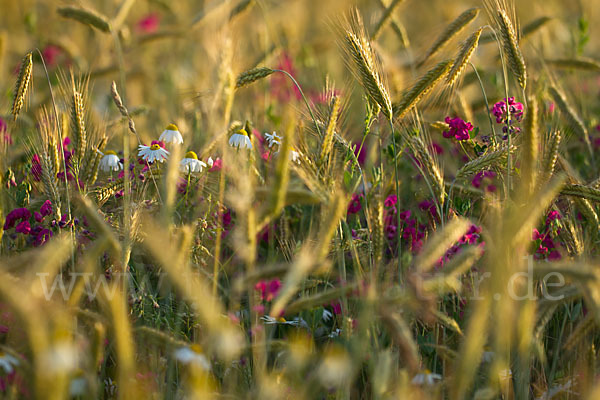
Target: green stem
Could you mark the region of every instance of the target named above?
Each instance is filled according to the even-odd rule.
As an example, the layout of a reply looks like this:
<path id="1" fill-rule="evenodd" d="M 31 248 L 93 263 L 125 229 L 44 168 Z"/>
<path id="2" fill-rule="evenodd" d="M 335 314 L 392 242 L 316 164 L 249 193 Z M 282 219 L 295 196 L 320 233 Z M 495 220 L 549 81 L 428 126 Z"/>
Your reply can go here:
<path id="1" fill-rule="evenodd" d="M 64 152 L 62 127 L 60 122 L 56 103 L 51 82 L 45 61 L 41 51 L 37 47 L 36 50 L 38 54 L 39 54 L 46 77 L 50 93 L 53 106 L 53 110 L 59 133 L 59 141 L 64 172 L 64 176 L 65 190 L 67 206 L 68 219 L 70 222 L 72 218 L 67 171 L 66 161 L 64 156 Z M 70 224 L 70 231 L 71 241 L 75 243 L 74 233 L 72 224 Z M 71 250 L 71 259 L 74 268 L 74 246 Z M 59 219 L 62 216 L 58 215 Z"/>
<path id="2" fill-rule="evenodd" d="M 393 122 L 390 117 L 388 120 L 390 125 L 392 138 L 392 144 L 394 155 L 394 161 L 395 185 L 395 189 L 397 201 L 396 207 L 397 209 L 396 215 L 397 219 L 397 229 L 396 236 L 397 234 L 398 266 L 399 279 L 400 281 L 402 276 L 401 245 L 401 229 L 400 206 L 400 194 L 399 185 L 398 160 L 398 156 L 395 138 Z"/>
<path id="3" fill-rule="evenodd" d="M 299 84 L 298 83 L 291 74 L 284 70 L 276 69 L 272 70 L 274 71 L 283 73 L 289 77 L 299 91 L 310 114 L 319 135 L 321 135 L 321 131 L 312 110 L 306 97 Z"/>

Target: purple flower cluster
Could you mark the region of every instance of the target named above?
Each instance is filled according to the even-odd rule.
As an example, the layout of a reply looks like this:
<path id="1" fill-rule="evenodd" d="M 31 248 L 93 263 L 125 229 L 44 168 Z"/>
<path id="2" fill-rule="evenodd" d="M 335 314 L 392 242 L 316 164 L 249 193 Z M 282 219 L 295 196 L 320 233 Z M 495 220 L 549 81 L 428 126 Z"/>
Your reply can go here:
<path id="1" fill-rule="evenodd" d="M 419 223 L 416 217 L 411 217 L 412 213 L 409 209 L 404 211 L 400 211 L 401 232 L 401 236 L 403 240 L 410 248 L 413 253 L 417 253 L 421 249 L 425 235 L 425 230 L 426 226 Z M 395 242 L 398 230 L 398 221 L 397 216 L 398 210 L 396 206 L 397 204 L 397 199 L 395 195 L 389 195 L 384 202 L 385 209 L 384 212 L 384 232 L 389 242 Z"/>
<path id="2" fill-rule="evenodd" d="M 496 122 L 500 124 L 501 123 L 506 123 L 509 116 L 512 121 L 520 122 L 523 117 L 523 104 L 515 101 L 515 97 L 510 97 L 507 102 L 506 97 L 503 101 L 495 103 L 492 110 L 492 114 L 496 117 Z M 509 114 L 507 114 L 507 104 L 508 102 L 508 108 Z"/>
<path id="3" fill-rule="evenodd" d="M 353 194 L 353 195 L 350 202 L 348 206 L 347 212 L 349 215 L 353 214 L 357 214 L 362 208 L 361 200 L 364 196 L 361 194 Z"/>
<path id="4" fill-rule="evenodd" d="M 481 241 L 481 227 L 472 224 L 468 231 L 451 247 L 446 252 L 436 263 L 436 268 L 440 268 L 449 261 L 457 254 L 461 252 L 464 247 L 470 245 L 478 245 L 481 250 L 485 246 L 485 242 Z"/>
<path id="5" fill-rule="evenodd" d="M 486 191 L 491 192 L 495 192 L 497 188 L 491 181 L 497 176 L 496 172 L 492 171 L 479 171 L 471 181 L 472 186 L 478 189 L 484 187 Z"/>
<path id="6" fill-rule="evenodd" d="M 24 235 L 29 235 L 34 246 L 39 246 L 45 243 L 49 238 L 53 236 L 53 232 L 42 225 L 31 226 L 30 219 L 32 215 L 30 211 L 26 208 L 18 208 L 11 211 L 7 216 L 4 225 L 4 231 L 14 227 L 16 233 L 20 233 Z M 33 216 L 37 223 L 41 223 L 47 215 L 51 215 L 53 211 L 52 204 L 49 200 L 46 200 L 41 207 L 39 211 L 34 212 Z M 66 215 L 62 217 L 66 220 Z"/>
<path id="7" fill-rule="evenodd" d="M 26 208 L 18 208 L 11 211 L 7 216 L 4 225 L 3 229 L 6 230 L 10 229 L 14 227 L 17 221 L 25 222 L 28 221 L 31 216 L 30 211 Z"/>
<path id="8" fill-rule="evenodd" d="M 513 97 L 510 97 L 507 102 L 506 98 L 502 101 L 496 103 L 493 107 L 492 112 L 495 117 L 497 123 L 506 124 L 503 128 L 503 139 L 506 140 L 509 134 L 516 134 L 520 132 L 520 128 L 513 125 L 516 122 L 521 122 L 523 115 L 523 111 L 524 107 L 522 103 L 516 102 Z"/>
<path id="9" fill-rule="evenodd" d="M 445 138 L 454 138 L 460 141 L 469 140 L 470 138 L 470 133 L 474 128 L 472 124 L 461 119 L 457 117 L 455 118 L 446 117 L 445 121 L 449 126 L 449 130 L 442 133 Z"/>
<path id="10" fill-rule="evenodd" d="M 533 229 L 532 240 L 535 242 L 536 248 L 534 256 L 536 260 L 541 260 L 546 259 L 550 261 L 557 261 L 562 258 L 561 254 L 558 250 L 558 245 L 555 238 L 560 234 L 560 228 L 556 227 L 555 221 L 559 221 L 561 218 L 559 211 L 551 211 L 548 215 L 545 222 L 544 228 L 541 233 L 538 229 Z"/>

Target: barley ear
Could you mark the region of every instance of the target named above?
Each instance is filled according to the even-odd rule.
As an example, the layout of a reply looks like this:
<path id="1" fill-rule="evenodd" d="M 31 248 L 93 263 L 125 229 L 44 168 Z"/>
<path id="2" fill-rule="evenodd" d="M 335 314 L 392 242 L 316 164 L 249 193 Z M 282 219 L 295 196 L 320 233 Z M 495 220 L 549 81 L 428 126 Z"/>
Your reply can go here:
<path id="1" fill-rule="evenodd" d="M 112 81 L 111 86 L 111 96 L 115 104 L 122 116 L 128 118 L 128 126 L 130 131 L 135 135 L 137 135 L 135 124 L 128 110 L 125 106 L 117 89 L 115 81 Z"/>
<path id="2" fill-rule="evenodd" d="M 546 183 L 552 176 L 558 157 L 559 148 L 562 137 L 559 131 L 557 131 L 550 137 L 550 141 L 546 144 L 546 148 L 544 153 L 544 157 L 542 162 L 541 171 L 543 178 L 544 179 L 540 179 L 539 183 L 542 184 Z"/>
<path id="3" fill-rule="evenodd" d="M 389 93 L 383 81 L 381 69 L 376 55 L 373 50 L 370 42 L 367 37 L 359 13 L 355 12 L 353 22 L 347 23 L 345 30 L 345 50 L 352 60 L 354 64 L 354 70 L 356 77 L 360 80 L 365 91 L 380 107 L 386 117 L 391 120 L 393 114 L 392 109 L 392 105 Z"/>
<path id="4" fill-rule="evenodd" d="M 458 79 L 461 75 L 469 62 L 472 56 L 478 45 L 482 32 L 483 28 L 481 28 L 473 33 L 463 44 L 460 51 L 457 56 L 451 69 L 446 80 L 449 85 L 453 85 Z"/>
<path id="5" fill-rule="evenodd" d="M 78 7 L 68 6 L 60 7 L 57 10 L 62 17 L 75 20 L 83 24 L 97 29 L 108 34 L 111 30 L 111 26 L 106 16 L 97 13 L 97 12 Z"/>
<path id="6" fill-rule="evenodd" d="M 379 36 L 383 30 L 388 24 L 392 18 L 393 14 L 397 8 L 404 0 L 393 0 L 390 5 L 386 7 L 382 2 L 381 4 L 385 6 L 385 10 L 381 18 L 377 24 L 371 36 L 372 40 L 376 40 Z"/>
<path id="7" fill-rule="evenodd" d="M 73 86 L 71 106 L 71 127 L 74 134 L 75 144 L 75 150 L 76 160 L 78 161 L 82 160 L 85 152 L 87 141 L 87 136 L 84 100 L 82 94 L 75 89 L 75 86 Z"/>
<path id="8" fill-rule="evenodd" d="M 270 75 L 275 72 L 273 69 L 265 67 L 259 67 L 246 71 L 239 75 L 236 81 L 236 89 L 246 86 L 256 81 L 264 78 Z"/>
<path id="9" fill-rule="evenodd" d="M 524 89 L 526 88 L 527 75 L 525 62 L 518 44 L 517 35 L 510 19 L 504 10 L 498 9 L 497 12 L 500 31 L 504 52 L 507 57 L 509 65 L 515 76 L 516 76 L 520 86 Z"/>
<path id="10" fill-rule="evenodd" d="M 522 182 L 523 188 L 527 194 L 531 193 L 535 186 L 536 182 L 537 166 L 539 154 L 539 133 L 538 110 L 538 103 L 536 98 L 533 96 L 528 99 L 528 111 L 525 126 L 525 131 L 523 137 L 523 146 L 521 166 Z"/>
<path id="11" fill-rule="evenodd" d="M 12 109 L 12 114 L 15 122 L 25 102 L 29 86 L 32 84 L 32 79 L 33 63 L 32 52 L 26 54 L 22 61 L 15 87 Z"/>
<path id="12" fill-rule="evenodd" d="M 447 75 L 451 68 L 452 64 L 452 60 L 446 60 L 439 63 L 419 79 L 403 96 L 399 103 L 394 108 L 394 115 L 398 118 L 402 118 L 417 105 L 420 100 L 425 96 Z"/>
<path id="13" fill-rule="evenodd" d="M 585 140 L 585 142 L 592 157 L 593 157 L 593 151 L 588 131 L 583 121 L 573 108 L 569 103 L 564 93 L 554 86 L 550 86 L 548 90 L 552 98 L 567 121 L 575 133 Z"/>
<path id="14" fill-rule="evenodd" d="M 438 52 L 450 41 L 455 37 L 471 22 L 479 15 L 479 8 L 471 8 L 461 14 L 453 21 L 445 29 L 436 40 L 418 64 L 419 66 L 425 63 L 430 58 Z"/>
<path id="15" fill-rule="evenodd" d="M 333 139 L 335 133 L 337 121 L 339 115 L 340 107 L 340 99 L 338 96 L 334 96 L 331 103 L 331 108 L 329 117 L 325 133 L 322 140 L 320 157 L 319 161 L 320 165 L 324 164 L 326 160 L 328 160 L 332 149 Z"/>

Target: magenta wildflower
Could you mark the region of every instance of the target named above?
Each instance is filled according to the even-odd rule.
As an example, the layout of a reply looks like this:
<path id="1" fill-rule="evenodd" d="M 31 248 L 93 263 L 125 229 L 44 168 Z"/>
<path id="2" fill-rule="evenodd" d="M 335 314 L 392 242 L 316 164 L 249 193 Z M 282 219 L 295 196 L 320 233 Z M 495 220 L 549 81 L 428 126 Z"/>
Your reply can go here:
<path id="1" fill-rule="evenodd" d="M 44 59 L 47 66 L 51 67 L 56 65 L 57 64 L 57 60 L 60 55 L 62 52 L 61 48 L 57 46 L 53 45 L 48 45 L 43 49 L 42 54 Z"/>
<path id="2" fill-rule="evenodd" d="M 510 97 L 508 100 L 508 108 L 511 119 L 520 122 L 523 117 L 523 110 L 524 108 L 522 103 L 516 102 L 514 97 Z M 494 104 L 492 111 L 493 114 L 496 118 L 497 123 L 505 123 L 508 117 L 507 112 L 507 103 L 505 99 Z"/>
<path id="3" fill-rule="evenodd" d="M 5 223 L 3 229 L 7 230 L 14 227 L 17 221 L 28 221 L 31 216 L 30 211 L 26 208 L 18 208 L 11 211 L 6 217 Z"/>
<path id="4" fill-rule="evenodd" d="M 361 142 L 355 142 L 354 145 L 354 153 L 360 165 L 363 166 L 366 160 L 367 154 L 367 146 L 364 142 L 361 148 Z"/>
<path id="5" fill-rule="evenodd" d="M 392 207 L 396 205 L 397 203 L 397 199 L 396 195 L 390 195 L 385 199 L 384 204 L 384 206 L 387 207 Z"/>
<path id="6" fill-rule="evenodd" d="M 492 171 L 481 171 L 475 175 L 471 182 L 472 186 L 478 189 L 482 187 L 485 182 L 485 190 L 489 192 L 496 192 L 496 186 L 491 183 L 493 179 L 497 176 L 496 172 Z"/>
<path id="7" fill-rule="evenodd" d="M 42 216 L 46 216 L 51 215 L 52 211 L 53 211 L 52 204 L 50 200 L 46 200 L 40 208 L 40 212 Z"/>
<path id="8" fill-rule="evenodd" d="M 160 18 L 158 14 L 154 13 L 150 13 L 142 18 L 137 23 L 137 27 L 138 31 L 146 34 L 150 34 L 156 32 L 159 26 L 160 22 Z"/>
<path id="9" fill-rule="evenodd" d="M 451 138 L 453 137 L 459 141 L 468 140 L 470 139 L 470 133 L 474 128 L 472 124 L 461 119 L 457 117 L 455 118 L 446 117 L 445 121 L 449 126 L 449 130 L 442 133 L 445 138 Z"/>
<path id="10" fill-rule="evenodd" d="M 269 281 L 262 280 L 255 284 L 255 289 L 261 293 L 261 300 L 272 301 L 277 295 L 281 287 L 281 281 L 278 279 L 274 279 Z"/>
<path id="11" fill-rule="evenodd" d="M 363 196 L 362 194 L 358 195 L 357 194 L 353 194 L 353 195 L 347 210 L 348 214 L 355 214 L 359 212 L 362 208 L 361 200 Z"/>
<path id="12" fill-rule="evenodd" d="M 26 235 L 30 233 L 31 232 L 31 228 L 29 222 L 27 221 L 22 221 L 16 226 L 15 231 L 19 233 L 22 233 Z"/>

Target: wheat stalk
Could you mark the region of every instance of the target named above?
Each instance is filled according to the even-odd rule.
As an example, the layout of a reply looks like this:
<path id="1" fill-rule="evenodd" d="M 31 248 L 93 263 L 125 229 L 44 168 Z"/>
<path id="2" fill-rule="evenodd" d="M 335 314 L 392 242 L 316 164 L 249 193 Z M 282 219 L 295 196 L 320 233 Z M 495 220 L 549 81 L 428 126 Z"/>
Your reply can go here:
<path id="1" fill-rule="evenodd" d="M 458 171 L 456 175 L 456 180 L 468 176 L 483 170 L 502 165 L 506 160 L 508 152 L 506 147 L 494 151 L 483 155 L 463 165 Z M 511 146 L 511 153 L 515 151 L 517 147 Z"/>
<path id="2" fill-rule="evenodd" d="M 539 154 L 539 133 L 538 110 L 538 103 L 536 98 L 532 96 L 528 101 L 528 111 L 527 118 L 525 122 L 525 131 L 523 137 L 523 148 L 521 165 L 523 186 L 526 192 L 530 193 L 535 186 L 535 182 L 537 171 L 537 165 Z"/>
<path id="3" fill-rule="evenodd" d="M 321 164 L 322 166 L 326 159 L 328 159 L 331 152 L 335 130 L 341 106 L 341 102 L 339 96 L 333 96 L 331 103 L 331 108 L 329 117 L 325 132 L 322 140 L 321 147 L 321 151 L 319 159 L 320 166 Z"/>
<path id="4" fill-rule="evenodd" d="M 544 183 L 548 181 L 552 175 L 558 158 L 558 153 L 560 144 L 562 137 L 559 131 L 557 131 L 552 135 L 551 135 L 549 143 L 546 145 L 546 149 L 542 163 L 542 170 L 543 178 L 539 183 Z"/>
<path id="5" fill-rule="evenodd" d="M 566 96 L 556 86 L 550 86 L 548 90 L 552 98 L 555 102 L 561 112 L 567 120 L 572 129 L 580 136 L 584 139 L 590 153 L 593 158 L 593 151 L 588 131 L 580 116 L 575 111 L 568 102 Z"/>
<path id="6" fill-rule="evenodd" d="M 426 95 L 447 75 L 451 68 L 452 62 L 451 60 L 446 60 L 438 64 L 424 75 L 407 91 L 405 93 L 397 106 L 394 106 L 395 117 L 401 119 Z"/>
<path id="7" fill-rule="evenodd" d="M 393 14 L 397 8 L 404 0 L 393 0 L 390 5 L 386 7 L 384 6 L 385 10 L 382 16 L 376 26 L 371 36 L 372 40 L 376 40 L 379 36 L 383 30 L 389 23 L 392 18 Z M 380 2 L 380 4 L 384 4 Z"/>
<path id="8" fill-rule="evenodd" d="M 75 20 L 87 26 L 95 28 L 103 32 L 108 33 L 111 31 L 111 26 L 107 17 L 97 13 L 97 12 L 78 7 L 68 6 L 57 8 L 58 13 L 63 17 Z"/>
<path id="9" fill-rule="evenodd" d="M 561 191 L 561 194 L 564 195 L 572 196 L 581 198 L 586 199 L 591 201 L 600 202 L 600 190 L 587 186 L 579 184 L 566 184 Z"/>
<path id="10" fill-rule="evenodd" d="M 86 182 L 88 186 L 93 185 L 96 181 L 98 173 L 99 165 L 100 161 L 103 156 L 102 152 L 107 141 L 106 137 L 101 137 L 100 141 L 96 147 L 93 151 L 94 152 L 92 160 L 90 167 L 87 172 L 86 177 L 87 177 Z"/>
<path id="11" fill-rule="evenodd" d="M 32 77 L 33 65 L 32 52 L 26 54 L 21 63 L 15 88 L 12 109 L 12 114 L 16 122 L 17 117 L 25 102 L 29 86 L 32 85 Z"/>
<path id="12" fill-rule="evenodd" d="M 453 85 L 463 72 L 470 60 L 474 52 L 478 45 L 482 32 L 483 28 L 481 28 L 473 33 L 463 44 L 460 51 L 457 56 L 451 69 L 446 80 L 449 85 Z"/>
<path id="13" fill-rule="evenodd" d="M 400 41 L 401 46 L 405 49 L 409 47 L 410 43 L 405 29 L 403 25 L 393 17 L 393 13 L 390 13 L 391 26 Z M 387 4 L 382 0 L 376 0 L 380 6 L 384 11 L 388 9 Z M 374 34 L 372 38 L 374 41 L 378 37 Z M 380 31 L 381 33 L 385 27 L 385 22 Z"/>
<path id="14" fill-rule="evenodd" d="M 416 159 L 420 162 L 421 168 L 425 174 L 429 183 L 432 187 L 434 196 L 439 202 L 439 205 L 443 203 L 445 192 L 445 188 L 443 174 L 440 168 L 422 138 L 418 136 L 409 136 L 405 135 L 405 138 Z"/>
<path id="15" fill-rule="evenodd" d="M 269 76 L 270 75 L 275 72 L 273 69 L 265 67 L 258 67 L 250 70 L 246 71 L 239 75 L 237 79 L 235 88 L 237 89 Z"/>
<path id="16" fill-rule="evenodd" d="M 504 51 L 507 57 L 509 66 L 515 75 L 521 87 L 526 89 L 527 75 L 525 62 L 518 44 L 518 38 L 512 23 L 510 19 L 504 10 L 498 8 L 497 12 L 499 27 Z"/>
<path id="17" fill-rule="evenodd" d="M 567 69 L 574 69 L 588 71 L 594 71 L 596 72 L 600 70 L 600 62 L 592 59 L 584 58 L 580 58 L 576 59 L 553 59 L 545 60 L 546 64 L 556 68 Z"/>
<path id="18" fill-rule="evenodd" d="M 423 64 L 431 57 L 441 50 L 447 43 L 455 37 L 471 22 L 479 15 L 479 8 L 471 8 L 459 15 L 455 20 L 451 22 L 437 39 L 418 64 L 419 66 Z"/>
<path id="19" fill-rule="evenodd" d="M 345 49 L 354 62 L 356 74 L 368 96 L 370 96 L 381 108 L 387 118 L 391 120 L 393 114 L 391 100 L 388 91 L 383 82 L 378 61 L 369 41 L 366 36 L 360 15 L 355 13 L 355 19 L 353 23 L 348 23 L 349 27 L 345 29 Z"/>
<path id="20" fill-rule="evenodd" d="M 84 154 L 87 142 L 87 133 L 85 119 L 85 106 L 82 94 L 77 91 L 73 85 L 71 108 L 71 127 L 74 135 L 75 143 L 75 151 L 76 159 L 79 160 L 83 159 Z"/>

